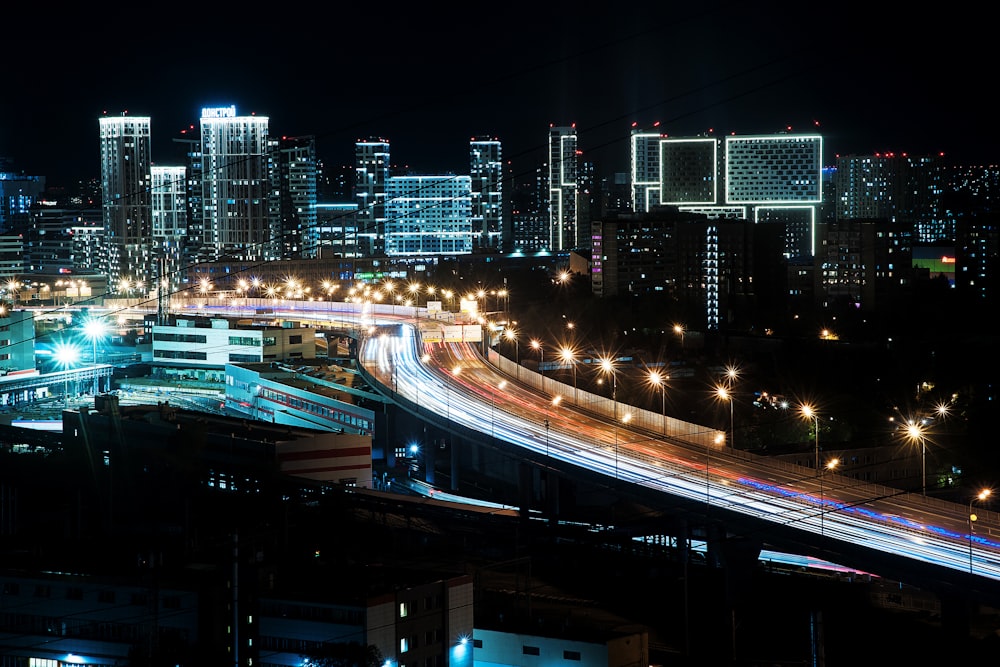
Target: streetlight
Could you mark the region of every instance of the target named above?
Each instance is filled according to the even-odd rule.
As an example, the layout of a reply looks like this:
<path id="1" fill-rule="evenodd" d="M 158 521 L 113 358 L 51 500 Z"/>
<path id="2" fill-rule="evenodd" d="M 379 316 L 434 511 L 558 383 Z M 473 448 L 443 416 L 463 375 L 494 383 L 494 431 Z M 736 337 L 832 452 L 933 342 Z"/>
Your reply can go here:
<path id="1" fill-rule="evenodd" d="M 575 354 L 571 348 L 567 347 L 563 347 L 561 350 L 561 356 L 564 361 L 567 361 L 572 364 L 573 374 L 574 398 L 574 403 L 578 405 L 577 386 L 577 382 L 575 358 Z"/>
<path id="2" fill-rule="evenodd" d="M 516 378 L 519 379 L 519 344 L 516 331 L 508 326 L 504 332 L 505 337 L 510 341 L 513 341 L 515 345 L 515 362 L 516 366 L 515 373 Z"/>
<path id="3" fill-rule="evenodd" d="M 660 387 L 661 393 L 662 424 L 664 435 L 666 432 L 665 403 L 665 397 L 666 381 L 670 377 L 657 370 L 651 370 L 649 373 L 649 381 L 652 385 Z"/>
<path id="4" fill-rule="evenodd" d="M 816 474 L 820 475 L 819 462 L 819 427 L 818 414 L 810 404 L 803 404 L 801 407 L 801 413 L 806 419 L 813 419 L 815 431 L 815 466 Z"/>
<path id="5" fill-rule="evenodd" d="M 93 347 L 93 353 L 92 362 L 94 366 L 94 395 L 96 396 L 99 390 L 99 381 L 96 367 L 97 363 L 97 342 L 99 338 L 103 338 L 107 331 L 106 323 L 102 319 L 96 318 L 91 318 L 85 323 L 84 328 L 85 336 L 91 340 Z"/>
<path id="6" fill-rule="evenodd" d="M 716 389 L 716 392 L 718 399 L 729 402 L 731 419 L 730 438 L 730 446 L 735 450 L 735 438 L 734 417 L 733 396 L 728 387 L 719 385 Z"/>
<path id="7" fill-rule="evenodd" d="M 682 351 L 684 348 L 684 341 L 685 327 L 680 324 L 674 324 L 673 329 L 674 333 L 680 337 Z"/>
<path id="8" fill-rule="evenodd" d="M 615 425 L 615 479 L 618 480 L 618 446 L 619 442 L 618 433 L 618 422 L 616 418 Z M 627 413 L 622 416 L 621 421 L 623 424 L 627 424 L 631 421 L 632 413 Z"/>
<path id="9" fill-rule="evenodd" d="M 819 472 L 820 492 L 820 512 L 821 536 L 825 535 L 824 521 L 825 509 L 823 478 L 822 472 Z M 826 471 L 832 470 L 839 465 L 839 459 L 835 458 L 828 461 L 824 467 Z"/>
<path id="10" fill-rule="evenodd" d="M 600 360 L 600 366 L 603 372 L 611 375 L 613 383 L 612 397 L 613 401 L 613 418 L 617 421 L 617 400 L 616 396 L 617 384 L 617 375 L 613 361 L 609 358 L 604 358 Z"/>
<path id="11" fill-rule="evenodd" d="M 539 373 L 544 375 L 543 365 L 544 361 L 544 355 L 543 348 L 541 342 L 536 339 L 530 340 L 530 346 L 534 349 L 538 351 L 539 355 Z"/>
<path id="12" fill-rule="evenodd" d="M 905 433 L 910 442 L 919 442 L 921 447 L 922 492 L 922 495 L 926 496 L 926 433 L 922 422 L 910 420 L 906 427 Z"/>
<path id="13" fill-rule="evenodd" d="M 992 490 L 987 488 L 982 490 L 974 497 L 970 500 L 969 507 L 969 526 L 970 530 L 969 539 L 969 562 L 970 574 L 973 574 L 973 551 L 974 529 L 974 522 L 978 519 L 977 515 L 973 513 L 972 508 L 973 504 L 976 500 L 983 501 L 992 494 Z"/>
<path id="14" fill-rule="evenodd" d="M 55 359 L 65 372 L 79 360 L 80 354 L 79 348 L 75 345 L 64 342 L 59 342 L 54 346 L 53 355 Z M 68 373 L 64 377 L 64 406 L 68 409 L 68 388 L 69 378 Z"/>

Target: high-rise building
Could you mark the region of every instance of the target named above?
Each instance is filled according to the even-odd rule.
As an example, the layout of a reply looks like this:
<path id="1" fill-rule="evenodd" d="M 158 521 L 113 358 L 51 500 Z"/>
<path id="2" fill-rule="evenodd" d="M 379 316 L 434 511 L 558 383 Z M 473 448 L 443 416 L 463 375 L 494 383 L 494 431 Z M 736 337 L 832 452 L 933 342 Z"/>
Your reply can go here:
<path id="1" fill-rule="evenodd" d="M 631 207 L 634 212 L 646 212 L 660 203 L 660 190 L 661 184 L 660 171 L 661 167 L 660 150 L 663 134 L 658 130 L 640 130 L 632 127 L 630 148 L 631 154 Z"/>
<path id="2" fill-rule="evenodd" d="M 786 258 L 811 257 L 815 254 L 815 227 L 822 200 L 822 137 L 815 135 L 774 134 L 768 135 L 728 136 L 722 140 L 712 137 L 660 137 L 658 160 L 653 159 L 651 150 L 639 151 L 633 148 L 633 176 L 652 173 L 654 161 L 659 163 L 659 200 L 664 204 L 675 205 L 686 211 L 702 213 L 713 219 L 743 219 L 758 224 L 781 224 L 785 226 Z M 643 142 L 653 142 L 653 137 L 640 135 Z"/>
<path id="3" fill-rule="evenodd" d="M 115 284 L 122 280 L 155 277 L 155 266 L 151 275 L 153 245 L 150 200 L 150 170 L 151 166 L 150 117 L 117 116 L 99 118 L 102 187 L 103 195 L 103 218 L 108 253 L 102 256 L 100 270 L 108 276 L 110 283 Z"/>
<path id="4" fill-rule="evenodd" d="M 470 176 L 441 175 L 437 176 L 393 176 L 388 179 L 385 191 L 386 197 L 385 212 L 386 216 L 384 245 L 386 256 L 424 256 L 466 254 L 472 252 L 473 242 L 472 215 L 472 180 Z"/>
<path id="5" fill-rule="evenodd" d="M 503 180 L 502 147 L 500 142 L 497 138 L 473 137 L 470 141 L 470 172 L 472 187 L 472 231 L 474 248 L 500 249 L 502 244 L 503 216 Z"/>
<path id="6" fill-rule="evenodd" d="M 270 261 L 281 257 L 280 228 L 277 220 L 272 220 L 269 214 L 268 143 L 268 116 L 237 116 L 235 106 L 203 108 L 200 122 L 202 171 L 201 176 L 202 209 L 204 214 L 200 261 L 218 261 L 230 258 L 252 261 Z"/>
<path id="7" fill-rule="evenodd" d="M 23 230 L 29 223 L 31 207 L 41 198 L 45 190 L 45 177 L 21 174 L 7 170 L 8 162 L 0 157 L 0 232 L 15 230 Z"/>
<path id="8" fill-rule="evenodd" d="M 271 141 L 269 176 L 271 180 L 270 215 L 278 224 L 282 259 L 309 258 L 318 256 L 317 200 L 317 161 L 315 136 L 285 137 Z"/>
<path id="9" fill-rule="evenodd" d="M 157 272 L 160 277 L 160 286 L 172 293 L 178 289 L 183 277 L 184 260 L 183 251 L 188 232 L 187 183 L 187 169 L 183 166 L 160 166 L 154 165 L 151 169 L 151 198 L 154 252 L 157 263 Z"/>
<path id="10" fill-rule="evenodd" d="M 547 165 L 538 165 L 533 173 L 517 180 L 512 179 L 510 191 L 511 195 L 510 235 L 505 244 L 505 248 L 510 252 L 519 254 L 536 253 L 549 250 L 550 244 L 550 230 L 546 204 L 548 195 L 547 180 Z"/>
<path id="11" fill-rule="evenodd" d="M 390 144 L 388 140 L 377 138 L 366 139 L 355 142 L 355 157 L 356 167 L 355 194 L 358 204 L 358 229 L 357 244 L 364 256 L 385 256 L 385 190 L 390 171 Z"/>
<path id="12" fill-rule="evenodd" d="M 888 153 L 889 154 L 838 156 L 836 172 L 836 219 L 880 219 L 904 225 L 912 225 L 916 236 L 915 241 L 920 243 L 955 242 L 954 221 L 947 217 L 942 209 L 942 199 L 944 191 L 944 178 L 941 167 L 935 157 Z"/>
<path id="13" fill-rule="evenodd" d="M 548 164 L 549 250 L 556 252 L 567 251 L 583 245 L 587 229 L 580 229 L 577 198 L 578 190 L 578 155 L 576 127 L 572 126 L 550 126 L 548 141 Z"/>

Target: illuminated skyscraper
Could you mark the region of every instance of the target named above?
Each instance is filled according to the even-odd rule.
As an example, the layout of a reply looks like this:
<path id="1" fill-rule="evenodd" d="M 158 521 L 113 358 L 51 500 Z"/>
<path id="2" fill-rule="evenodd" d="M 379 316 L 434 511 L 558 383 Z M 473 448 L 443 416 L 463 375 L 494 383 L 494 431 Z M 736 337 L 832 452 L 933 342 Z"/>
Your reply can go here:
<path id="1" fill-rule="evenodd" d="M 319 232 L 317 222 L 317 157 L 314 136 L 298 137 L 287 137 L 271 140 L 269 174 L 271 181 L 270 215 L 272 219 L 278 221 L 282 259 L 313 258 L 319 255 Z"/>
<path id="2" fill-rule="evenodd" d="M 201 134 L 203 232 L 199 261 L 220 261 L 229 259 L 251 261 L 278 260 L 281 256 L 280 228 L 277 220 L 271 220 L 268 208 L 268 116 L 236 116 L 236 106 L 202 109 Z"/>
<path id="3" fill-rule="evenodd" d="M 473 137 L 470 141 L 470 174 L 472 181 L 472 221 L 473 247 L 500 249 L 501 243 L 503 206 L 501 144 L 496 138 Z"/>
<path id="4" fill-rule="evenodd" d="M 550 126 L 548 146 L 549 216 L 549 251 L 567 251 L 585 244 L 585 236 L 589 229 L 581 229 L 579 224 L 577 195 L 578 187 L 578 158 L 576 125 L 562 127 Z"/>
<path id="5" fill-rule="evenodd" d="M 109 284 L 117 284 L 121 278 L 132 280 L 140 278 L 147 281 L 151 276 L 153 237 L 150 201 L 151 169 L 150 144 L 150 117 L 117 116 L 99 118 L 101 163 L 101 178 L 103 195 L 102 212 L 107 250 L 98 269 L 109 277 Z"/>
<path id="6" fill-rule="evenodd" d="M 362 256 L 385 256 L 385 190 L 390 168 L 390 145 L 388 140 L 376 138 L 365 140 L 360 140 L 355 143 L 355 159 L 356 167 L 355 196 L 358 202 L 358 236 L 356 244 Z"/>
<path id="7" fill-rule="evenodd" d="M 386 255 L 395 257 L 406 256 L 417 257 L 471 253 L 473 244 L 471 180 L 470 176 L 432 175 L 428 176 L 391 176 L 386 185 L 386 202 L 385 247 Z"/>
<path id="8" fill-rule="evenodd" d="M 633 128 L 631 136 L 631 202 L 632 210 L 636 212 L 647 212 L 654 206 L 660 204 L 660 189 L 661 185 L 660 172 L 661 165 L 660 154 L 660 147 L 663 136 L 658 130 L 652 131 L 644 131 Z"/>
<path id="9" fill-rule="evenodd" d="M 151 170 L 151 199 L 153 235 L 158 274 L 167 283 L 163 286 L 170 294 L 177 290 L 183 277 L 183 249 L 188 232 L 186 167 L 182 166 L 153 166 Z"/>

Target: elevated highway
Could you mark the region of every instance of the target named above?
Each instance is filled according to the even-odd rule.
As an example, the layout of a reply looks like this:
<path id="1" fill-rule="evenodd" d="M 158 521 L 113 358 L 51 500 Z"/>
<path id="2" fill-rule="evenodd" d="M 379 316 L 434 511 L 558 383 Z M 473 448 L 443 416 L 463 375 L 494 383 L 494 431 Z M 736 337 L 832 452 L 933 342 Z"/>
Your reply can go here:
<path id="1" fill-rule="evenodd" d="M 269 317 L 298 320 L 351 335 L 359 341 L 357 352 L 360 371 L 407 414 L 480 448 L 450 452 L 445 466 L 455 485 L 463 468 L 506 466 L 528 486 L 548 484 L 551 478 L 582 481 L 603 492 L 603 502 L 615 506 L 626 500 L 652 509 L 658 517 L 643 528 L 660 531 L 681 543 L 701 540 L 730 560 L 756 558 L 762 547 L 827 560 L 937 592 L 944 598 L 1000 605 L 1000 516 L 976 506 L 977 522 L 971 523 L 968 505 L 949 502 L 749 454 L 719 445 L 719 431 L 652 413 L 558 383 L 499 356 L 467 327 L 457 327 L 446 314 L 428 318 L 423 309 L 340 302 L 276 302 L 260 300 L 270 309 Z M 260 304 L 200 303 L 201 312 L 245 316 Z M 489 457 L 485 450 L 497 453 L 487 464 L 472 457 Z"/>

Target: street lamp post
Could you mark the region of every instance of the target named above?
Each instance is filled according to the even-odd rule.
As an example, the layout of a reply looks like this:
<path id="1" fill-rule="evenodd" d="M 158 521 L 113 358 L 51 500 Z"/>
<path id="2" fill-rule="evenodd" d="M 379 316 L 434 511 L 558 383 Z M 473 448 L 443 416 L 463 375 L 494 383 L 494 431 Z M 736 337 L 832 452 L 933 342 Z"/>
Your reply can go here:
<path id="1" fill-rule="evenodd" d="M 612 378 L 612 382 L 613 418 L 615 426 L 614 432 L 615 434 L 614 453 L 615 457 L 615 479 L 618 479 L 618 428 L 617 405 L 617 375 L 614 364 L 610 358 L 605 358 L 600 361 L 601 368 L 605 373 L 609 373 Z"/>
<path id="2" fill-rule="evenodd" d="M 680 337 L 682 352 L 684 348 L 684 337 L 685 329 L 683 325 L 679 324 L 675 324 L 673 328 L 674 332 Z"/>
<path id="3" fill-rule="evenodd" d="M 825 504 L 823 480 L 823 473 L 819 472 L 820 492 L 820 514 L 821 536 L 825 535 L 824 519 L 826 511 L 825 508 Z M 839 463 L 839 459 L 835 458 L 827 462 L 825 466 L 825 470 L 833 470 Z"/>
<path id="4" fill-rule="evenodd" d="M 534 339 L 530 341 L 530 346 L 534 349 L 538 351 L 539 355 L 539 365 L 538 369 L 540 374 L 544 375 L 544 356 L 543 347 L 540 341 Z"/>
<path id="5" fill-rule="evenodd" d="M 977 515 L 973 513 L 973 504 L 976 500 L 983 501 L 993 492 L 988 488 L 982 490 L 974 497 L 970 500 L 969 507 L 969 567 L 970 574 L 973 574 L 973 552 L 974 530 L 974 522 L 978 519 Z"/>
<path id="6" fill-rule="evenodd" d="M 921 461 L 922 495 L 926 496 L 926 435 L 922 424 L 914 420 L 910 420 L 906 428 L 906 433 L 911 442 L 919 442 L 921 449 Z"/>
<path id="7" fill-rule="evenodd" d="M 801 414 L 808 419 L 812 419 L 814 423 L 815 433 L 815 462 L 814 466 L 818 476 L 820 474 L 819 457 L 819 427 L 818 414 L 810 404 L 805 404 L 801 406 Z"/>
<path id="8" fill-rule="evenodd" d="M 54 350 L 54 357 L 65 372 L 79 360 L 80 353 L 78 348 L 74 345 L 64 342 L 56 343 Z M 69 382 L 68 372 L 64 377 L 64 407 L 68 408 Z"/>
<path id="9" fill-rule="evenodd" d="M 97 341 L 105 335 L 107 328 L 103 320 L 94 318 L 88 320 L 84 326 L 84 334 L 92 341 L 92 361 L 94 368 L 94 395 L 96 396 L 99 391 L 99 379 L 97 369 Z"/>
<path id="10" fill-rule="evenodd" d="M 666 434 L 665 400 L 666 381 L 669 377 L 656 370 L 651 370 L 649 374 L 649 382 L 653 385 L 659 387 L 661 392 L 661 405 L 662 427 L 663 433 Z"/>
<path id="11" fill-rule="evenodd" d="M 516 379 L 519 379 L 519 343 L 517 333 L 514 329 L 507 327 L 504 334 L 508 341 L 513 341 L 515 345 L 515 375 Z"/>
<path id="12" fill-rule="evenodd" d="M 562 359 L 572 364 L 573 375 L 574 397 L 574 404 L 578 404 L 577 387 L 577 380 L 575 358 L 574 352 L 569 347 L 562 347 L 561 353 Z"/>
<path id="13" fill-rule="evenodd" d="M 733 396 L 730 390 L 724 386 L 718 386 L 716 389 L 716 393 L 719 399 L 723 400 L 728 402 L 730 407 L 731 424 L 730 429 L 730 447 L 735 449 L 735 439 L 734 416 Z"/>

